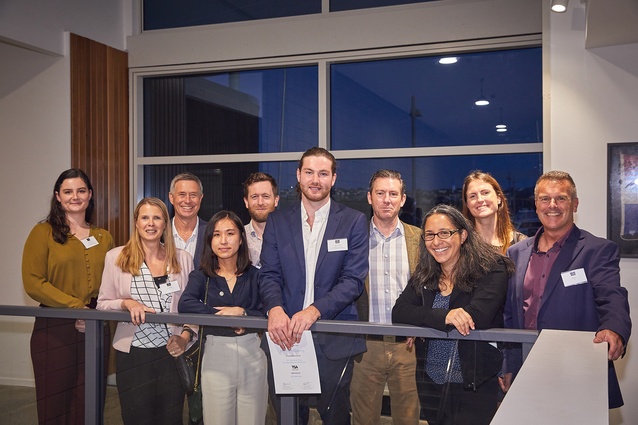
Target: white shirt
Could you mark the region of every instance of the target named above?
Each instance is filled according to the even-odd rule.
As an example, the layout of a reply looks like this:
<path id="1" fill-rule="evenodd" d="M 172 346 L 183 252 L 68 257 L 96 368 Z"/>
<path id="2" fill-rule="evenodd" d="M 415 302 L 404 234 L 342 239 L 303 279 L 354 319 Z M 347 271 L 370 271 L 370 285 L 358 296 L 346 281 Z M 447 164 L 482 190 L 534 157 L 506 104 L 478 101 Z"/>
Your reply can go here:
<path id="1" fill-rule="evenodd" d="M 188 240 L 184 241 L 176 229 L 175 224 L 175 216 L 172 221 L 173 236 L 175 244 L 177 249 L 182 249 L 190 253 L 194 259 L 197 243 L 198 232 L 199 224 L 199 220 L 198 220 L 192 233 Z"/>
<path id="2" fill-rule="evenodd" d="M 407 285 L 410 275 L 410 271 L 403 223 L 399 220 L 395 229 L 389 237 L 385 237 L 378 229 L 371 219 L 370 226 L 369 272 L 369 322 L 391 324 L 391 317 L 392 309 L 397 299 Z"/>
<path id="3" fill-rule="evenodd" d="M 327 203 L 315 212 L 314 220 L 312 229 L 307 221 L 308 215 L 302 202 L 301 207 L 301 215 L 303 234 L 304 249 L 306 273 L 306 288 L 303 307 L 304 309 L 311 305 L 314 301 L 314 291 L 316 267 L 319 253 L 324 236 L 330 208 L 330 198 Z"/>

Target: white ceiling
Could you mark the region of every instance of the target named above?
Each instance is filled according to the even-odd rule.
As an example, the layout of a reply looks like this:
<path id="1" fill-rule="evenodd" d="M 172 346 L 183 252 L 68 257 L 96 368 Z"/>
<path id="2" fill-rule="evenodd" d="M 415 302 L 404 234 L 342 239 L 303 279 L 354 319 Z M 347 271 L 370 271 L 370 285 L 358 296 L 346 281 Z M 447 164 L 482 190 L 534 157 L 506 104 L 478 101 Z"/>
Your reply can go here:
<path id="1" fill-rule="evenodd" d="M 586 48 L 590 48 L 624 44 L 629 44 L 638 43 L 638 0 L 586 0 L 586 17 L 587 21 L 586 34 Z"/>

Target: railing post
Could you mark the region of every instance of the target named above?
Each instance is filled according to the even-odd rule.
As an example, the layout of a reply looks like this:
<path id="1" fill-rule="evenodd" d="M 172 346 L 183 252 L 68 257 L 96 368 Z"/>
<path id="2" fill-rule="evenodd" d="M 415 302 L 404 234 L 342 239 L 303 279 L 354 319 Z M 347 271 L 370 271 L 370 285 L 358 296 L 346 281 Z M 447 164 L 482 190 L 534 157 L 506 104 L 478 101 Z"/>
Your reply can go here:
<path id="1" fill-rule="evenodd" d="M 103 425 L 103 400 L 105 399 L 104 388 L 104 333 L 104 326 L 102 320 L 92 320 L 86 319 L 85 342 L 85 383 L 91 382 L 94 378 L 94 385 L 85 385 L 85 421 L 86 425 Z"/>
<path id="2" fill-rule="evenodd" d="M 297 425 L 298 421 L 298 398 L 295 396 L 281 396 L 281 412 L 280 425 Z"/>

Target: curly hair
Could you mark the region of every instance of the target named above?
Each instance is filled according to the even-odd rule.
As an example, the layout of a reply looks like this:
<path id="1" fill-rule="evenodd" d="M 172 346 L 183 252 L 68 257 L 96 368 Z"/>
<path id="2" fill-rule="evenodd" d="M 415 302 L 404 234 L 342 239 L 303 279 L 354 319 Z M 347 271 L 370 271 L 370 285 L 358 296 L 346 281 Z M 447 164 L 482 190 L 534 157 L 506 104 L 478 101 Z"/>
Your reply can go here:
<path id="1" fill-rule="evenodd" d="M 511 260 L 498 252 L 477 233 L 471 224 L 460 211 L 449 205 L 439 204 L 431 209 L 424 217 L 422 229 L 424 233 L 428 218 L 436 214 L 445 215 L 450 221 L 455 229 L 466 232 L 466 238 L 460 247 L 460 255 L 450 280 L 456 288 L 464 292 L 470 292 L 474 290 L 479 279 L 490 272 L 499 262 L 505 263 L 509 275 L 514 272 L 514 265 Z M 433 291 L 439 291 L 439 284 L 442 273 L 442 267 L 428 251 L 422 240 L 421 245 L 419 262 L 413 275 L 408 283 L 418 290 L 423 287 Z"/>

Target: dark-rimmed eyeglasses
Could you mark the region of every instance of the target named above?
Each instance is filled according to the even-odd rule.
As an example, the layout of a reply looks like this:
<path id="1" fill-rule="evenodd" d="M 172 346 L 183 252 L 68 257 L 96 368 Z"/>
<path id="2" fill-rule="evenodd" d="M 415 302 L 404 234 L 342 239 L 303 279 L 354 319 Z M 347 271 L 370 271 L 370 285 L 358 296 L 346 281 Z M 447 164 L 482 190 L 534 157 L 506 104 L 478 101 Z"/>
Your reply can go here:
<path id="1" fill-rule="evenodd" d="M 434 240 L 434 237 L 437 236 L 441 239 L 447 239 L 454 235 L 454 234 L 459 232 L 462 229 L 457 229 L 453 230 L 442 230 L 436 233 L 427 232 L 421 236 L 424 241 L 430 241 Z"/>

